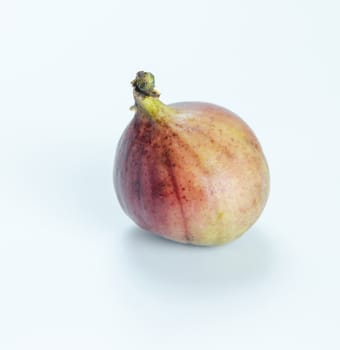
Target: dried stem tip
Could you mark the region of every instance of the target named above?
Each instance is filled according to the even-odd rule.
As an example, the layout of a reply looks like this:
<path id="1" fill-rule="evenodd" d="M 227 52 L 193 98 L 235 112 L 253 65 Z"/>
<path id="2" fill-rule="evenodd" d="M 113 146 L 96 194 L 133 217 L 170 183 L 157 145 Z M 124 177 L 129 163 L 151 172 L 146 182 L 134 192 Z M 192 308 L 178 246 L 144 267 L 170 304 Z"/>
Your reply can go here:
<path id="1" fill-rule="evenodd" d="M 137 92 L 146 96 L 159 97 L 160 94 L 154 89 L 155 85 L 155 79 L 153 74 L 149 72 L 139 71 L 136 76 L 136 77 L 131 83 L 134 87 L 136 92 Z"/>

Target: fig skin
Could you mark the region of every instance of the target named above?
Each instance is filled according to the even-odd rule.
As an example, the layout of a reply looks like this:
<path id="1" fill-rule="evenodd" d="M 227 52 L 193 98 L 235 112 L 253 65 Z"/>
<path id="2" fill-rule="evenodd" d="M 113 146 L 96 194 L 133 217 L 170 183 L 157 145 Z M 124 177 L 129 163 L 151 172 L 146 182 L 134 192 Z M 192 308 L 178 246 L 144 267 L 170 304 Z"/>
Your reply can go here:
<path id="1" fill-rule="evenodd" d="M 136 114 L 124 132 L 117 147 L 114 169 L 114 185 L 120 204 L 128 216 L 140 227 L 170 240 L 198 245 L 217 245 L 234 240 L 247 230 L 259 217 L 266 203 L 269 192 L 269 173 L 268 166 L 260 145 L 252 130 L 238 116 L 226 109 L 212 104 L 197 102 L 187 102 L 165 105 L 158 99 L 159 94 L 152 88 L 147 94 L 135 86 Z"/>

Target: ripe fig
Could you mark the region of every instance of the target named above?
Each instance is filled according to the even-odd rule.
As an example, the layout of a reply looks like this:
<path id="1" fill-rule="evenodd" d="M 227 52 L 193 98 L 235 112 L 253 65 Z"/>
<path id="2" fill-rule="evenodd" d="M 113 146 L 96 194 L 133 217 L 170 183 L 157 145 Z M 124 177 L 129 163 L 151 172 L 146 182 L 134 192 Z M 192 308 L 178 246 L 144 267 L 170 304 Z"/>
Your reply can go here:
<path id="1" fill-rule="evenodd" d="M 215 245 L 232 241 L 243 233 L 257 220 L 265 205 L 269 191 L 269 172 L 267 163 L 258 140 L 247 124 L 231 111 L 213 104 L 198 102 L 184 102 L 166 105 L 159 100 L 159 94 L 154 88 L 154 75 L 146 72 L 138 72 L 136 78 L 132 81 L 135 103 L 134 107 L 135 115 L 121 137 L 116 152 L 114 171 L 114 187 L 121 206 L 128 216 L 140 227 L 170 240 L 198 245 Z"/>

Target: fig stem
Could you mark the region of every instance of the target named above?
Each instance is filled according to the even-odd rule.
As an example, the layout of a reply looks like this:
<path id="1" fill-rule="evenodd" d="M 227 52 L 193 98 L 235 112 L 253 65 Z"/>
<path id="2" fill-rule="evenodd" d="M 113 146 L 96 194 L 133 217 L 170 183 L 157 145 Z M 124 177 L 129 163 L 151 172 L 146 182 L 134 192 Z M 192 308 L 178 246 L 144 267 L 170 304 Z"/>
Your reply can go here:
<path id="1" fill-rule="evenodd" d="M 147 115 L 155 121 L 163 121 L 167 120 L 173 116 L 175 112 L 173 109 L 163 103 L 159 99 L 160 94 L 155 88 L 155 79 L 153 74 L 149 72 L 140 71 L 136 74 L 136 78 L 130 83 L 133 85 L 134 89 L 133 93 L 135 101 L 135 105 L 130 109 L 140 111 Z"/>
<path id="2" fill-rule="evenodd" d="M 154 89 L 155 85 L 155 79 L 153 74 L 149 72 L 140 71 L 136 74 L 136 78 L 130 83 L 134 86 L 135 91 L 141 94 L 146 96 L 159 97 L 160 93 L 156 90 Z"/>

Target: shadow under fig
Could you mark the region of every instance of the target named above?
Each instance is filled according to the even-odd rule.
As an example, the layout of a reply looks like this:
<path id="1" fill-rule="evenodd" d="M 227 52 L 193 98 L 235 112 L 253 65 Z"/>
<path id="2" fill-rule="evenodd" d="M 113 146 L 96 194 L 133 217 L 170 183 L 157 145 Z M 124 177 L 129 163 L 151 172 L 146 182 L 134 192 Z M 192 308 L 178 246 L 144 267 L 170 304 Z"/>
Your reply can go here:
<path id="1" fill-rule="evenodd" d="M 204 247 L 181 244 L 164 239 L 139 228 L 135 226 L 126 232 L 125 245 L 126 250 L 125 255 L 134 279 L 155 287 L 176 288 L 194 288 L 195 292 L 218 292 L 236 287 L 253 286 L 262 282 L 272 271 L 275 264 L 275 254 L 273 250 L 273 246 L 266 235 L 258 228 L 254 227 L 234 242 L 222 246 L 210 247 Z"/>

